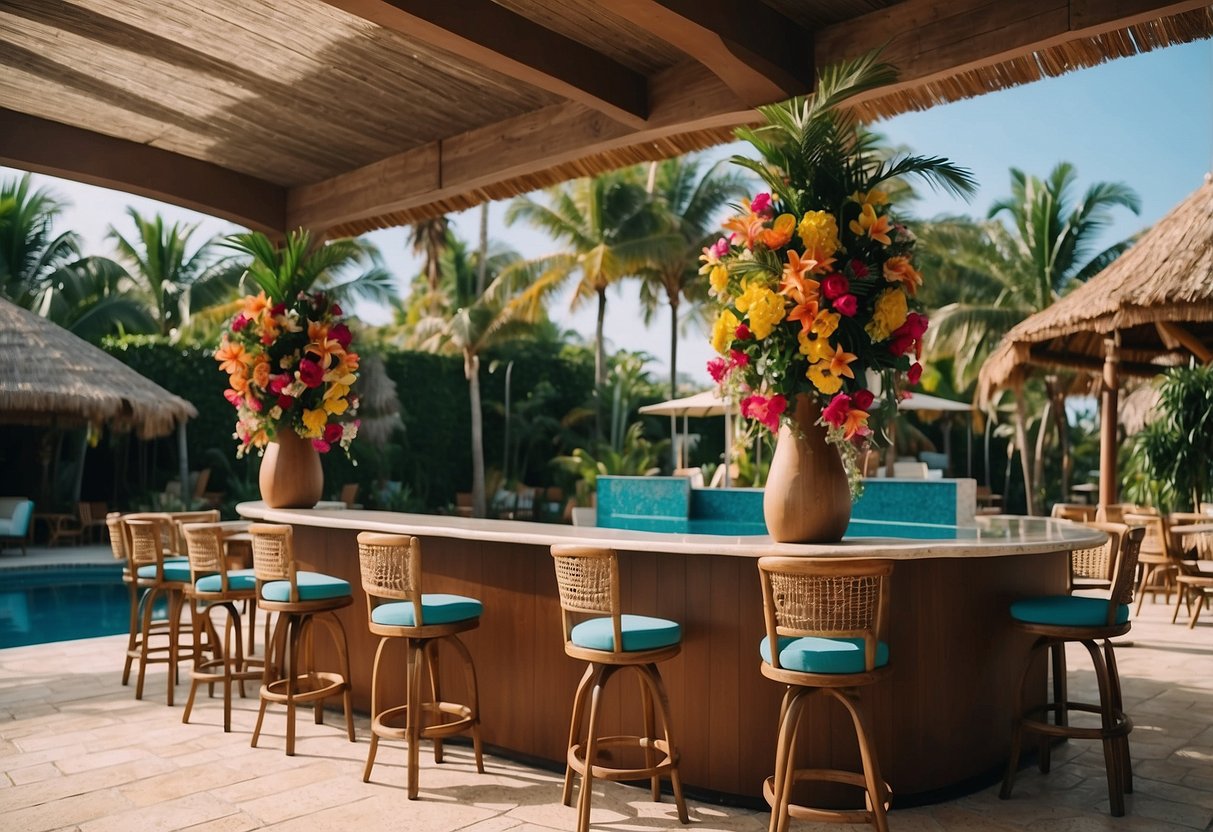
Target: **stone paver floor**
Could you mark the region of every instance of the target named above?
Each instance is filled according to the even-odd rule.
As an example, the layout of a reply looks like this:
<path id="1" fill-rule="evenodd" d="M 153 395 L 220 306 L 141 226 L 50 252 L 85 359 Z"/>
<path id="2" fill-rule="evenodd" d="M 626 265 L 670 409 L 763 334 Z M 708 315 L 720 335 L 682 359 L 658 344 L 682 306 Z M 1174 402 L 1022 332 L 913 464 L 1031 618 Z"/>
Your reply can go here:
<path id="1" fill-rule="evenodd" d="M 359 743 L 348 743 L 330 716 L 328 726 L 316 726 L 302 714 L 296 758 L 283 755 L 283 710 L 270 711 L 260 749 L 247 746 L 256 712 L 255 699 L 235 700 L 232 734 L 221 732 L 221 701 L 201 699 L 189 726 L 180 723 L 187 686 L 184 668 L 174 708 L 164 706 L 165 670 L 151 670 L 143 702 L 119 682 L 125 636 L 0 650 L 0 828 L 7 832 L 72 829 L 88 832 L 142 832 L 183 829 L 234 832 L 253 829 L 460 832 L 489 832 L 574 829 L 575 810 L 559 804 L 560 775 L 499 758 L 486 758 L 486 775 L 476 775 L 469 748 L 448 745 L 447 762 L 438 767 L 423 749 L 420 801 L 404 799 L 404 750 L 396 744 L 382 742 L 372 784 L 360 781 L 367 748 L 367 720 L 358 720 Z M 1097 743 L 1073 741 L 1055 750 L 1052 774 L 1042 776 L 1033 765 L 1020 773 L 1012 800 L 999 801 L 996 786 L 947 803 L 893 812 L 889 819 L 894 832 L 945 830 L 1061 832 L 1212 829 L 1213 823 L 1213 613 L 1193 631 L 1169 623 L 1169 610 L 1148 602 L 1131 635 L 1135 646 L 1118 649 L 1127 708 L 1136 725 L 1131 737 L 1136 793 L 1127 798 L 1128 816 L 1109 818 L 1102 752 Z M 596 781 L 591 824 L 598 830 L 680 830 L 671 802 L 651 803 L 643 789 Z M 691 830 L 765 830 L 768 814 L 691 802 Z M 1070 654 L 1072 698 L 1093 701 L 1093 680 L 1084 651 Z M 838 829 L 793 821 L 793 830 Z"/>

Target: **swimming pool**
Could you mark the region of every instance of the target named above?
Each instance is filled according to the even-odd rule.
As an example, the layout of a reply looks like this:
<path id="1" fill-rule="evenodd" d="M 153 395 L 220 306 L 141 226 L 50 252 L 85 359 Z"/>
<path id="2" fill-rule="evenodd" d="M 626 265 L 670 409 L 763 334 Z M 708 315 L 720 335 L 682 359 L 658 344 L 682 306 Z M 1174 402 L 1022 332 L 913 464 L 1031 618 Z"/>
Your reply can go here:
<path id="1" fill-rule="evenodd" d="M 129 624 L 129 606 L 127 590 L 122 581 L 121 564 L 85 565 L 39 569 L 12 569 L 0 571 L 0 648 L 4 648 L 125 633 Z"/>

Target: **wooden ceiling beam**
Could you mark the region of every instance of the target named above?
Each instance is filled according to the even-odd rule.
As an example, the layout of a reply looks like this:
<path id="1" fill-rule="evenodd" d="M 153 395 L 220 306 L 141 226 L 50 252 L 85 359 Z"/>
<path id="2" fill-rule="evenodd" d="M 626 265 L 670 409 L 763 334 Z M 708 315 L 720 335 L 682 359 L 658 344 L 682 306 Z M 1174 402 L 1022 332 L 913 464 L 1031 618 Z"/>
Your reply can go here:
<path id="1" fill-rule="evenodd" d="M 646 78 L 610 58 L 489 0 L 325 0 L 328 4 L 404 36 L 443 49 L 497 73 L 582 104 L 634 129 L 643 126 L 649 111 Z"/>
<path id="2" fill-rule="evenodd" d="M 813 91 L 816 76 L 813 54 L 813 34 L 770 6 L 750 0 L 599 0 L 602 6 L 690 56 L 709 68 L 749 107 L 768 104 Z"/>
<path id="3" fill-rule="evenodd" d="M 651 84 L 653 111 L 644 131 L 632 131 L 603 114 L 574 103 L 553 106 L 411 150 L 318 183 L 293 188 L 288 195 L 287 227 L 307 227 L 317 231 L 343 224 L 416 207 L 482 188 L 511 178 L 533 174 L 586 156 L 696 130 L 731 127 L 754 119 L 757 113 L 743 106 L 718 78 L 697 63 L 688 62 L 658 75 Z"/>
<path id="4" fill-rule="evenodd" d="M 271 234 L 281 234 L 285 229 L 286 188 L 206 162 L 136 142 L 117 138 L 6 109 L 0 108 L 0 164 L 104 187 L 113 188 L 188 208 Z"/>

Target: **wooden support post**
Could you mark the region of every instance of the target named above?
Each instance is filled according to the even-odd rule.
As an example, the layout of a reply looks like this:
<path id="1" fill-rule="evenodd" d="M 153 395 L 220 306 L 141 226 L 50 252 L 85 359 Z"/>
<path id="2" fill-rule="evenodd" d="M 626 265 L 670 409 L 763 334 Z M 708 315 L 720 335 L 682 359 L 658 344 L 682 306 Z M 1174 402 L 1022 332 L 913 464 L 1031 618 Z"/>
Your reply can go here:
<path id="1" fill-rule="evenodd" d="M 1106 513 L 1107 507 L 1117 501 L 1117 453 L 1116 440 L 1118 417 L 1119 356 L 1120 336 L 1116 331 L 1111 337 L 1105 339 L 1105 360 L 1103 370 L 1101 404 L 1099 503 L 1098 515 L 1102 518 Z"/>

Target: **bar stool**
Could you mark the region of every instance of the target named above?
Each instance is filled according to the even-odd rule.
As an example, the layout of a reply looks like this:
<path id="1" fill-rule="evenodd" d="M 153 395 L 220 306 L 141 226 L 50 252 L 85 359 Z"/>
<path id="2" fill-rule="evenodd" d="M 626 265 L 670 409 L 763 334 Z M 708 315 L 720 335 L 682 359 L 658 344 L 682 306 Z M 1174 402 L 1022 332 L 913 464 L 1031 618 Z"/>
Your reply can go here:
<path id="1" fill-rule="evenodd" d="M 1165 602 L 1169 604 L 1176 571 L 1175 561 L 1170 551 L 1170 529 L 1166 518 L 1162 515 L 1125 512 L 1124 521 L 1127 525 L 1144 527 L 1144 537 L 1141 543 L 1139 556 L 1140 576 L 1137 588 L 1137 604 L 1135 614 L 1140 615 L 1145 596 L 1148 592 L 1155 601 L 1159 593 L 1164 593 Z"/>
<path id="2" fill-rule="evenodd" d="M 335 611 L 353 603 L 349 582 L 328 575 L 298 569 L 292 543 L 293 529 L 288 525 L 252 524 L 249 528 L 252 540 L 257 595 L 261 609 L 278 614 L 272 638 L 267 646 L 258 715 L 251 742 L 256 748 L 268 702 L 284 703 L 287 710 L 285 754 L 294 756 L 296 706 L 301 703 L 314 703 L 315 724 L 322 724 L 324 699 L 340 694 L 343 702 L 348 738 L 356 742 L 351 705 L 349 659 L 345 630 Z M 338 653 L 341 672 L 319 671 L 314 668 L 312 632 L 316 621 L 323 623 Z"/>
<path id="3" fill-rule="evenodd" d="M 1129 608 L 1133 593 L 1133 580 L 1144 532 L 1143 527 L 1135 526 L 1122 534 L 1110 594 L 1107 599 L 1066 595 L 1023 599 L 1012 604 L 1010 610 L 1016 629 L 1037 636 L 1026 661 L 1017 692 L 1010 758 L 1000 795 L 1003 800 L 1010 797 L 1018 767 L 1023 731 L 1033 732 L 1046 738 L 1041 744 L 1040 769 L 1045 774 L 1050 768 L 1048 738 L 1055 737 L 1102 740 L 1104 750 L 1111 814 L 1118 817 L 1124 814 L 1124 793 L 1132 793 L 1132 772 L 1128 740 L 1132 727 L 1131 719 L 1124 713 L 1112 638 L 1130 631 Z M 1023 701 L 1025 684 L 1036 652 L 1076 640 L 1086 648 L 1092 659 L 1100 696 L 1099 705 L 1074 702 L 1061 698 L 1031 709 L 1025 709 Z M 1100 714 L 1100 727 L 1075 727 L 1068 724 L 1069 710 Z M 1054 713 L 1054 724 L 1047 722 L 1048 713 Z M 1102 656 L 1098 643 L 1103 640 Z"/>
<path id="4" fill-rule="evenodd" d="M 689 823 L 678 771 L 679 754 L 671 735 L 668 698 L 656 663 L 675 657 L 680 651 L 681 629 L 677 623 L 662 619 L 621 613 L 618 560 L 614 550 L 573 545 L 559 545 L 551 547 L 559 590 L 566 655 L 589 663 L 574 697 L 562 798 L 563 805 L 571 805 L 573 772 L 582 775 L 577 832 L 588 830 L 593 778 L 630 781 L 650 779 L 652 799 L 660 802 L 660 777 L 669 775 L 680 822 Z M 640 675 L 645 736 L 598 736 L 604 689 L 616 670 L 633 668 Z M 616 747 L 641 748 L 646 760 L 643 768 L 621 769 L 598 764 L 599 750 Z M 663 737 L 655 736 L 654 703 L 661 716 Z M 590 704 L 587 733 L 584 742 L 580 740 L 587 699 Z M 573 616 L 596 616 L 573 625 Z"/>
<path id="5" fill-rule="evenodd" d="M 869 823 L 882 832 L 886 832 L 891 789 L 881 778 L 877 757 L 859 708 L 857 688 L 881 681 L 888 673 L 889 650 L 882 636 L 893 562 L 885 560 L 850 560 L 768 556 L 758 560 L 763 595 L 766 635 L 759 646 L 762 675 L 787 686 L 782 700 L 774 775 L 764 781 L 763 794 L 772 811 L 769 829 L 774 832 L 786 831 L 791 817 L 822 822 Z M 815 695 L 834 698 L 844 706 L 855 727 L 863 773 L 830 769 L 795 769 L 795 749 L 800 720 L 808 700 Z M 817 780 L 858 786 L 865 790 L 865 809 L 826 809 L 793 804 L 790 799 L 795 782 Z"/>
<path id="6" fill-rule="evenodd" d="M 122 579 L 128 590 L 129 614 L 128 640 L 121 682 L 123 686 L 129 685 L 129 677 L 133 662 L 139 657 L 141 650 L 143 605 L 152 581 L 140 581 L 130 560 L 128 534 L 120 513 L 112 512 L 106 515 L 105 521 L 114 558 L 123 563 Z M 169 623 L 166 619 L 153 619 L 148 627 L 150 631 L 156 633 L 167 633 Z"/>
<path id="7" fill-rule="evenodd" d="M 253 569 L 231 570 L 227 569 L 225 537 L 242 530 L 228 525 L 210 523 L 206 524 L 184 524 L 179 528 L 188 553 L 191 581 L 185 590 L 193 623 L 193 667 L 191 673 L 191 687 L 181 722 L 188 724 L 199 684 L 210 684 L 212 695 L 214 683 L 222 683 L 224 709 L 223 724 L 225 733 L 231 731 L 231 698 L 233 681 L 239 682 L 242 697 L 244 693 L 244 681 L 259 678 L 263 675 L 263 668 L 249 669 L 263 663 L 244 654 L 238 602 L 247 602 L 252 617 L 256 616 L 256 584 Z M 225 632 L 221 650 L 210 659 L 205 659 L 200 648 L 202 627 L 214 609 L 222 609 L 227 612 Z"/>
<path id="8" fill-rule="evenodd" d="M 472 658 L 457 634 L 477 628 L 483 605 L 477 600 L 457 595 L 422 593 L 420 541 L 410 536 L 364 532 L 357 535 L 362 584 L 367 596 L 369 630 L 380 637 L 374 660 L 371 693 L 372 735 L 363 780 L 369 782 L 380 737 L 408 742 L 408 799 L 417 799 L 419 784 L 419 746 L 422 739 L 433 739 L 435 763 L 443 762 L 442 738 L 469 731 L 472 737 L 477 771 L 484 774 L 476 673 Z M 386 645 L 393 639 L 405 639 L 407 649 L 406 704 L 382 710 L 378 706 L 380 664 Z M 445 641 L 462 656 L 470 704 L 443 702 L 439 680 L 438 646 Z M 431 692 L 430 702 L 422 699 L 422 679 L 428 670 Z M 452 718 L 426 725 L 426 715 Z M 406 720 L 403 727 L 390 723 L 401 716 Z"/>

